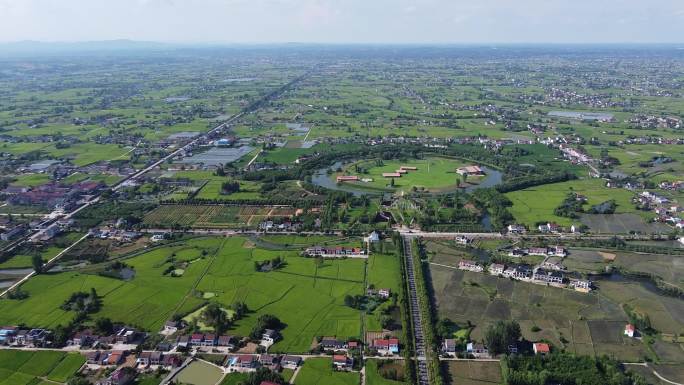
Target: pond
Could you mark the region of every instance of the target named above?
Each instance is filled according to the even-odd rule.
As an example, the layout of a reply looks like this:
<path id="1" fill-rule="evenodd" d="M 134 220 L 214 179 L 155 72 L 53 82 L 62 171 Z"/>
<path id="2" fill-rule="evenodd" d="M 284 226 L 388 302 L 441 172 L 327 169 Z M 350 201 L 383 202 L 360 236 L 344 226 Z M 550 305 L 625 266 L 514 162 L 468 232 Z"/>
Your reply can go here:
<path id="1" fill-rule="evenodd" d="M 33 272 L 33 268 L 21 268 L 17 269 L 0 269 L 0 275 L 5 275 L 12 276 L 16 275 L 17 276 L 23 276 Z"/>
<path id="2" fill-rule="evenodd" d="M 331 190 L 342 191 L 351 193 L 356 196 L 367 195 L 380 195 L 388 191 L 374 189 L 368 189 L 347 183 L 342 183 L 338 184 L 328 172 L 329 169 L 336 170 L 341 167 L 346 163 L 339 161 L 328 167 L 317 170 L 312 176 L 311 183 Z M 461 190 L 470 193 L 478 189 L 496 186 L 502 182 L 502 173 L 489 167 L 481 166 L 487 176 L 478 184 L 469 186 Z"/>
<path id="3" fill-rule="evenodd" d="M 643 277 L 627 277 L 618 272 L 614 271 L 609 274 L 589 275 L 588 278 L 596 283 L 600 287 L 601 281 L 605 281 L 623 283 L 638 283 L 648 291 L 658 295 L 663 295 L 663 293 L 659 290 L 657 286 L 651 279 Z"/>

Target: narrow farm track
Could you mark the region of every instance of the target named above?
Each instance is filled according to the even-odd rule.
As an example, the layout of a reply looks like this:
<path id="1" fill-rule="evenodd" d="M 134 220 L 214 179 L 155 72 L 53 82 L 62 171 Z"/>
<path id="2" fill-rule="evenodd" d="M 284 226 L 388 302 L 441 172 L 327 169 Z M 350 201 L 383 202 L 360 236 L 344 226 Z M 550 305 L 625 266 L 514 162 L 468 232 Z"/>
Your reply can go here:
<path id="1" fill-rule="evenodd" d="M 406 236 L 401 239 L 403 239 L 404 253 L 409 291 L 408 295 L 409 299 L 409 304 L 413 329 L 414 329 L 415 349 L 417 364 L 418 385 L 430 385 L 429 376 L 426 358 L 426 345 L 423 330 L 423 321 L 421 316 L 419 299 L 417 292 L 413 257 L 411 241 L 411 238 Z"/>

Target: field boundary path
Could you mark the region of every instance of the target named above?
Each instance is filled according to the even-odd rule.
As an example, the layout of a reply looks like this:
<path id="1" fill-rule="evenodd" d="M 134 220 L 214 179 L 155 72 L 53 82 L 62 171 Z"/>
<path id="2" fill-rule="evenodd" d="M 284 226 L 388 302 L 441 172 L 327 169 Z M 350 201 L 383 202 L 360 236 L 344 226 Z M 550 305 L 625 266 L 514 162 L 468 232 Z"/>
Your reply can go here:
<path id="1" fill-rule="evenodd" d="M 626 365 L 641 366 L 645 367 L 651 370 L 654 376 L 655 376 L 660 380 L 669 384 L 676 385 L 684 385 L 684 384 L 669 380 L 658 373 L 654 368 L 650 367 L 649 366 L 647 362 L 640 363 L 632 362 L 625 362 L 621 365 Z"/>
<path id="2" fill-rule="evenodd" d="M 423 330 L 423 321 L 421 315 L 419 299 L 417 294 L 412 247 L 412 238 L 408 236 L 402 236 L 406 269 L 409 290 L 409 305 L 414 333 L 415 353 L 416 353 L 418 385 L 429 385 L 429 376 L 426 358 L 426 348 Z"/>
<path id="3" fill-rule="evenodd" d="M 61 251 L 56 255 L 52 258 L 43 264 L 44 269 L 48 268 L 51 266 L 60 258 L 74 247 L 90 236 L 90 233 L 88 233 Z M 8 293 L 20 286 L 37 273 L 34 270 L 18 281 L 13 284 L 1 293 L 0 294 L 0 298 L 4 297 Z"/>
<path id="4" fill-rule="evenodd" d="M 174 369 L 170 372 L 168 374 L 160 383 L 160 385 L 170 384 L 173 379 L 184 369 L 192 362 L 194 361 L 194 357 L 188 357 L 183 363 L 182 365 Z"/>

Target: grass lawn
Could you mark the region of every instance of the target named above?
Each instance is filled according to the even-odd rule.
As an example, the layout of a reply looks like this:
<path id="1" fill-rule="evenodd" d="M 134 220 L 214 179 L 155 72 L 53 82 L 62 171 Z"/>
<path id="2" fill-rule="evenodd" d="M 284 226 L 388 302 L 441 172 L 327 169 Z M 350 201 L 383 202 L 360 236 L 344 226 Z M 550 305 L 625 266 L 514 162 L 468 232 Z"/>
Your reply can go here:
<path id="1" fill-rule="evenodd" d="M 14 181 L 10 184 L 20 186 L 33 187 L 47 183 L 51 180 L 49 174 L 39 173 L 33 174 L 22 174 L 14 176 Z"/>
<path id="2" fill-rule="evenodd" d="M 95 289 L 102 298 L 103 304 L 98 316 L 107 317 L 155 331 L 159 329 L 175 310 L 180 307 L 197 308 L 203 300 L 192 297 L 186 297 L 209 263 L 209 257 L 194 262 L 188 265 L 182 277 L 172 277 L 163 273 L 174 253 L 193 248 L 204 250 L 211 256 L 219 248 L 221 240 L 217 238 L 206 239 L 202 238 L 187 241 L 185 245 L 156 249 L 125 261 L 136 270 L 136 277 L 129 282 L 96 275 L 73 272 L 39 275 L 29 281 L 21 287 L 31 295 L 26 300 L 3 300 L 0 304 L 0 324 L 14 324 L 23 323 L 34 326 L 53 327 L 59 324 L 65 324 L 75 315 L 58 308 L 73 292 Z"/>
<path id="3" fill-rule="evenodd" d="M 197 194 L 196 198 L 200 199 L 219 200 L 226 200 L 224 201 L 247 199 L 258 199 L 260 196 L 260 183 L 249 181 L 239 181 L 240 185 L 240 191 L 230 194 L 222 194 L 221 191 L 223 182 L 229 181 L 229 178 L 221 177 L 218 179 L 213 179 L 208 181 L 204 187 Z"/>
<path id="4" fill-rule="evenodd" d="M 392 293 L 400 293 L 401 282 L 400 261 L 396 256 L 392 255 L 376 254 L 369 255 L 368 264 L 368 285 L 374 285 L 376 289 L 383 288 L 389 288 Z M 377 331 L 382 330 L 380 320 L 382 310 L 391 305 L 391 300 L 387 300 L 370 314 L 366 315 L 366 329 L 373 331 Z M 395 320 L 400 323 L 400 320 Z"/>
<path id="5" fill-rule="evenodd" d="M 363 290 L 364 260 L 327 260 L 319 267 L 313 259 L 300 257 L 297 251 L 274 251 L 255 248 L 243 249 L 244 238 L 229 238 L 197 288 L 203 292 L 211 292 L 217 295 L 212 299 L 226 306 L 236 301 L 244 301 L 251 311 L 247 317 L 237 322 L 231 334 L 248 335 L 256 318 L 262 314 L 273 314 L 288 326 L 282 330 L 283 339 L 270 348 L 269 352 L 305 352 L 309 350 L 313 337 L 321 335 L 335 335 L 342 339 L 360 335 L 360 316 L 358 311 L 345 306 L 343 300 L 345 295 L 361 294 Z M 286 267 L 269 273 L 254 272 L 254 261 L 261 261 L 281 256 L 286 259 Z"/>
<path id="6" fill-rule="evenodd" d="M 327 260 L 318 266 L 315 259 L 300 257 L 298 251 L 281 251 L 244 247 L 245 238 L 229 238 L 196 238 L 179 245 L 158 248 L 126 260 L 127 264 L 135 270 L 135 278 L 126 281 L 80 272 L 69 272 L 39 275 L 29 280 L 21 288 L 30 294 L 26 300 L 0 300 L 0 324 L 25 324 L 33 326 L 53 327 L 59 324 L 66 324 L 75 314 L 59 309 L 60 305 L 74 292 L 95 289 L 102 298 L 102 308 L 93 318 L 105 317 L 156 332 L 175 313 L 183 315 L 193 312 L 209 300 L 217 302 L 226 308 L 237 301 L 245 302 L 250 310 L 246 317 L 236 322 L 229 334 L 245 336 L 249 334 L 257 318 L 264 313 L 277 316 L 286 326 L 282 331 L 283 339 L 270 348 L 272 352 L 307 352 L 314 337 L 322 335 L 335 335 L 342 339 L 361 336 L 361 317 L 358 311 L 343 304 L 345 295 L 363 294 L 364 259 Z M 267 273 L 254 271 L 254 262 L 277 257 L 285 257 L 286 267 Z M 184 264 L 184 272 L 181 278 L 162 273 L 173 264 Z M 202 293 L 212 293 L 211 298 L 205 298 Z"/>
<path id="7" fill-rule="evenodd" d="M 60 382 L 65 382 L 86 362 L 85 357 L 79 354 L 71 353 L 66 355 L 62 361 L 48 374 L 47 378 L 50 380 Z"/>
<path id="8" fill-rule="evenodd" d="M 44 149 L 51 157 L 63 159 L 64 158 L 71 158 L 76 166 L 83 166 L 105 160 L 125 160 L 129 159 L 129 153 L 131 148 L 122 147 L 112 144 L 83 143 L 81 144 L 75 144 L 66 148 L 58 149 L 53 146 L 48 147 Z"/>
<path id="9" fill-rule="evenodd" d="M 180 372 L 174 379 L 183 384 L 194 385 L 214 385 L 222 378 L 222 371 L 217 367 L 201 361 L 194 361 L 187 367 Z"/>
<path id="10" fill-rule="evenodd" d="M 295 385 L 357 385 L 359 382 L 359 374 L 348 372 L 337 372 L 332 369 L 332 358 L 314 358 L 306 360 L 295 380 Z"/>
<path id="11" fill-rule="evenodd" d="M 452 159 L 436 157 L 421 159 L 410 159 L 405 161 L 391 160 L 385 160 L 381 166 L 376 165 L 375 160 L 367 161 L 360 161 L 344 166 L 342 172 L 332 174 L 330 178 L 335 178 L 339 175 L 356 175 L 360 178 L 371 178 L 373 182 L 343 182 L 356 186 L 383 189 L 389 188 L 392 179 L 394 179 L 394 185 L 393 189 L 406 191 L 414 187 L 423 187 L 430 190 L 441 190 L 455 187 L 460 176 L 456 172 L 456 168 L 466 165 L 463 161 Z M 392 178 L 386 178 L 381 175 L 385 173 L 394 173 L 402 166 L 417 167 L 416 171 L 409 171 L 400 177 Z M 367 170 L 367 174 L 356 172 L 356 166 Z M 468 182 L 476 182 L 478 177 L 469 177 Z"/>
<path id="12" fill-rule="evenodd" d="M 246 373 L 231 373 L 227 375 L 226 375 L 222 381 L 220 385 L 239 385 L 248 378 L 249 375 Z"/>
<path id="13" fill-rule="evenodd" d="M 574 219 L 554 215 L 555 208 L 559 206 L 570 191 L 585 195 L 589 199 L 584 209 L 590 209 L 592 205 L 596 205 L 611 199 L 615 199 L 617 206 L 616 213 L 639 213 L 631 202 L 634 193 L 624 189 L 612 189 L 605 187 L 603 179 L 583 179 L 532 187 L 522 190 L 511 192 L 505 194 L 514 204 L 509 209 L 518 222 L 533 227 L 535 223 L 543 221 L 554 221 L 561 225 L 569 225 L 575 223 L 579 223 L 579 219 Z"/>
<path id="14" fill-rule="evenodd" d="M 386 378 L 381 373 L 396 373 L 400 376 L 403 376 L 404 365 L 398 361 L 391 361 L 367 359 L 365 362 L 366 384 L 369 385 L 402 385 L 407 383 L 405 382 Z"/>
<path id="15" fill-rule="evenodd" d="M 56 351 L 28 351 L 0 350 L 0 385 L 20 385 L 39 382 L 39 377 L 48 377 L 48 379 L 60 382 L 65 382 L 76 373 L 85 361 L 85 357 L 79 354 L 68 354 Z"/>
<path id="16" fill-rule="evenodd" d="M 10 269 L 21 268 L 32 267 L 32 256 L 28 255 L 16 255 L 4 262 L 0 263 L 0 269 Z"/>

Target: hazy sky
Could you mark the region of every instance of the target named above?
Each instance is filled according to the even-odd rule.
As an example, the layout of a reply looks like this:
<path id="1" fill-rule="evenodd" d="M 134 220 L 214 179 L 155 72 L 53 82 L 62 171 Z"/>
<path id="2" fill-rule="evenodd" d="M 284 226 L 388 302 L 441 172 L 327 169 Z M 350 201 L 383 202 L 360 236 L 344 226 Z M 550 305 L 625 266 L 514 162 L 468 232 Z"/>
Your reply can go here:
<path id="1" fill-rule="evenodd" d="M 0 41 L 36 40 L 45 41 L 69 41 L 125 39 L 172 42 L 211 42 L 244 43 L 267 42 L 404 43 L 571 42 L 684 42 L 684 0 L 0 0 Z"/>

